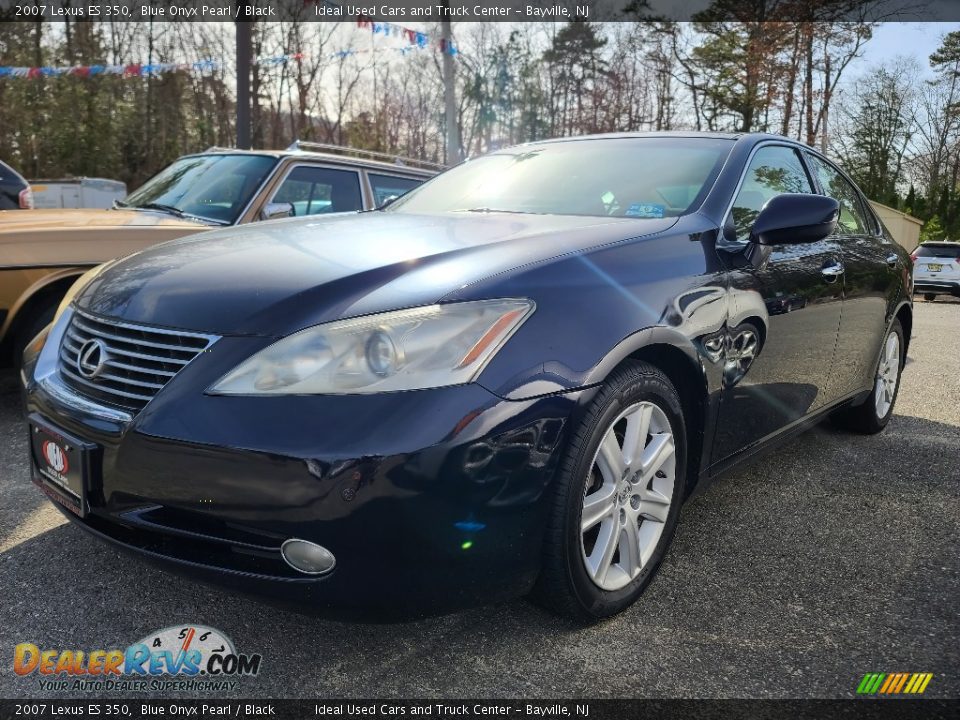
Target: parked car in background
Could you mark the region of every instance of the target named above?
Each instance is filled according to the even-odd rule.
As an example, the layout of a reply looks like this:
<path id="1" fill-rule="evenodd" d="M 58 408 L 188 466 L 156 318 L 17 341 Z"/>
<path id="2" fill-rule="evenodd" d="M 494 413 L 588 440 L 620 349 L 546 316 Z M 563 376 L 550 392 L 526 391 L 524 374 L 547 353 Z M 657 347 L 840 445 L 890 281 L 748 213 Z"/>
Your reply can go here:
<path id="1" fill-rule="evenodd" d="M 29 344 L 23 368 L 34 482 L 74 522 L 103 541 L 186 574 L 322 610 L 387 617 L 429 614 L 530 593 L 555 611 L 588 621 L 623 611 L 647 588 L 667 550 L 687 496 L 736 464 L 827 417 L 856 432 L 880 433 L 892 415 L 913 324 L 909 255 L 878 222 L 859 190 L 839 168 L 807 145 L 767 134 L 652 133 L 599 136 L 529 143 L 465 162 L 379 211 L 224 229 L 158 246 L 93 271 L 73 287 L 54 323 Z M 811 473 L 822 469 L 822 459 L 810 457 Z M 90 572 L 78 561 L 77 582 Z"/>
<path id="2" fill-rule="evenodd" d="M 28 183 L 23 177 L 7 164 L 0 160 L 0 210 L 29 209 L 34 207 L 31 189 Z"/>
<path id="3" fill-rule="evenodd" d="M 373 209 L 419 185 L 439 171 L 442 166 L 406 159 L 389 162 L 390 156 L 319 144 L 297 143 L 284 151 L 241 151 L 217 148 L 180 158 L 110 209 L 35 210 L 29 213 L 0 213 L 0 362 L 19 364 L 23 346 L 49 323 L 64 293 L 86 269 L 155 244 L 212 228 L 283 217 L 326 214 Z"/>
<path id="4" fill-rule="evenodd" d="M 127 194 L 126 184 L 116 180 L 84 177 L 80 178 L 30 180 L 35 209 L 86 208 L 112 208 L 115 202 L 124 198 Z"/>
<path id="5" fill-rule="evenodd" d="M 914 292 L 923 294 L 925 300 L 932 301 L 939 295 L 952 295 L 960 298 L 960 242 L 923 242 L 910 254 L 914 262 Z"/>

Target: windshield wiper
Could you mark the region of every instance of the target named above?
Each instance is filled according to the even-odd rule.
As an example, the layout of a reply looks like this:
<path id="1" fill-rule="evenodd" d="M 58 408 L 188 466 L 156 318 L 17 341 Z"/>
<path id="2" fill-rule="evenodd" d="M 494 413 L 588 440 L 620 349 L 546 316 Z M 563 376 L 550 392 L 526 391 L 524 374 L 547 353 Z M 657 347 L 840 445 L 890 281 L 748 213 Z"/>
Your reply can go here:
<path id="1" fill-rule="evenodd" d="M 220 226 L 226 226 L 232 224 L 228 221 L 206 217 L 185 212 L 174 206 L 152 202 L 139 205 L 133 205 L 125 204 L 122 206 L 133 209 L 156 210 L 169 213 L 179 218 L 186 219 L 197 220 L 202 222 Z"/>
<path id="2" fill-rule="evenodd" d="M 115 199 L 113 202 L 113 206 L 115 209 L 118 208 L 129 208 L 130 206 L 129 204 L 119 200 Z"/>
<path id="3" fill-rule="evenodd" d="M 152 202 L 134 206 L 135 209 L 156 210 L 168 213 L 180 218 L 185 217 L 185 213 L 175 206 Z"/>
<path id="4" fill-rule="evenodd" d="M 494 213 L 517 214 L 535 214 L 524 211 L 500 209 L 487 207 L 480 207 L 476 208 L 463 209 L 464 212 L 483 213 Z"/>

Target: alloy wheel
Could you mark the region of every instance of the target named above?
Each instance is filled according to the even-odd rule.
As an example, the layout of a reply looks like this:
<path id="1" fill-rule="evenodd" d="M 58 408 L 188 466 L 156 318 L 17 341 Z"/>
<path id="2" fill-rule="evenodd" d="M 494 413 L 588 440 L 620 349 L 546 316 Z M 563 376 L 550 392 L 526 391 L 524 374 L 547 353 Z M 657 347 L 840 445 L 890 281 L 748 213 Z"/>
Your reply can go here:
<path id="1" fill-rule="evenodd" d="M 585 487 L 580 522 L 582 558 L 589 577 L 599 587 L 608 591 L 619 590 L 635 579 L 653 555 L 664 529 L 670 510 L 676 478 L 676 458 L 674 436 L 666 413 L 653 402 L 643 401 L 628 407 L 608 426 L 593 460 Z"/>
<path id="2" fill-rule="evenodd" d="M 875 407 L 878 418 L 884 418 L 889 412 L 895 397 L 899 374 L 900 355 L 898 334 L 892 331 L 886 341 L 878 368 L 875 386 Z"/>

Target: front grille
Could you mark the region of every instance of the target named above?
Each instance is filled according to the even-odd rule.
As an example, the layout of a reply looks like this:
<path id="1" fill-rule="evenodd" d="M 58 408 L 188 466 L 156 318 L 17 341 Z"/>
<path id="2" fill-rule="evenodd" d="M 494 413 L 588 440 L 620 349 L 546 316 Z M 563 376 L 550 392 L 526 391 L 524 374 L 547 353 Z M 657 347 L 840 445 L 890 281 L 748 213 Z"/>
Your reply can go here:
<path id="1" fill-rule="evenodd" d="M 218 338 L 208 335 L 133 325 L 99 318 L 75 310 L 61 344 L 59 369 L 64 382 L 80 393 L 97 401 L 135 411 L 141 410 L 167 382 Z"/>

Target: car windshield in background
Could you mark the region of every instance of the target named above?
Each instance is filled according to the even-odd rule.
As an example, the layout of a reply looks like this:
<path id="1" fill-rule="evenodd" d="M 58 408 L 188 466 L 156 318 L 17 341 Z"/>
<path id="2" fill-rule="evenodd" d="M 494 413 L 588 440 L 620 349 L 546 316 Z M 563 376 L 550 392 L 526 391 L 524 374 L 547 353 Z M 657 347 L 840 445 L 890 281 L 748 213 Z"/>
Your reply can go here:
<path id="1" fill-rule="evenodd" d="M 698 208 L 733 145 L 732 140 L 712 138 L 615 138 L 525 145 L 483 156 L 454 168 L 392 203 L 386 210 L 414 213 L 465 211 L 654 218 L 680 216 Z"/>
<path id="2" fill-rule="evenodd" d="M 371 173 L 367 173 L 374 195 L 375 206 L 378 207 L 392 200 L 396 199 L 422 184 L 423 180 Z"/>
<path id="3" fill-rule="evenodd" d="M 265 155 L 217 154 L 185 157 L 173 163 L 125 198 L 121 206 L 156 210 L 178 215 L 187 215 L 225 224 L 235 223 L 267 176 L 276 165 L 277 158 Z"/>
<path id="4" fill-rule="evenodd" d="M 918 246 L 914 253 L 916 257 L 960 257 L 960 243 L 942 243 L 936 244 L 929 243 Z"/>

